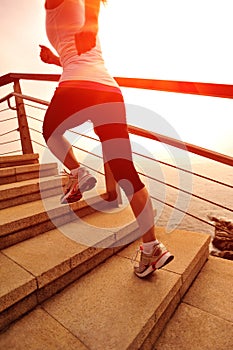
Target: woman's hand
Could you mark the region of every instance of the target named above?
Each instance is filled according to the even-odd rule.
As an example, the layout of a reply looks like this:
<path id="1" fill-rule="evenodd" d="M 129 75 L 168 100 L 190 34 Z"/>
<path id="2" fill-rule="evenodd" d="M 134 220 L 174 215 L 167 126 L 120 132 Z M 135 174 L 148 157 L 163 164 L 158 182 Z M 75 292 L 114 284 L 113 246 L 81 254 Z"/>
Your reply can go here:
<path id="1" fill-rule="evenodd" d="M 41 45 L 39 45 L 41 49 L 40 53 L 40 57 L 42 61 L 48 64 L 54 64 L 60 66 L 61 66 L 59 58 L 55 55 L 53 53 L 50 49 L 45 46 Z"/>
<path id="2" fill-rule="evenodd" d="M 89 51 L 95 47 L 96 45 L 96 40 L 98 28 L 93 28 L 92 29 L 88 28 L 84 28 L 86 27 L 84 26 L 81 32 L 75 34 L 75 42 L 78 55 L 80 55 Z"/>

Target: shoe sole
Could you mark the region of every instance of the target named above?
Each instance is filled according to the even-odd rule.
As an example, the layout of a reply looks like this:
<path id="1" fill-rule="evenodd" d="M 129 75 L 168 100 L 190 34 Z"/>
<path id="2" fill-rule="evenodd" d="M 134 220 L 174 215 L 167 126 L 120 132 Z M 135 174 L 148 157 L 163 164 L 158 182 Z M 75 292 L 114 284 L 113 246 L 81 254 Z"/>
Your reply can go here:
<path id="1" fill-rule="evenodd" d="M 66 204 L 75 202 L 79 201 L 82 197 L 82 194 L 79 192 L 77 192 L 76 195 L 70 196 L 69 198 L 69 193 L 66 193 L 68 194 L 62 196 L 60 200 L 61 205 L 62 204 Z"/>
<path id="2" fill-rule="evenodd" d="M 164 253 L 156 263 L 152 264 L 146 269 L 141 273 L 134 271 L 136 275 L 140 278 L 143 278 L 148 276 L 154 272 L 156 270 L 160 269 L 169 263 L 174 259 L 174 256 L 167 252 L 165 253 Z M 169 254 L 169 256 L 166 255 Z"/>

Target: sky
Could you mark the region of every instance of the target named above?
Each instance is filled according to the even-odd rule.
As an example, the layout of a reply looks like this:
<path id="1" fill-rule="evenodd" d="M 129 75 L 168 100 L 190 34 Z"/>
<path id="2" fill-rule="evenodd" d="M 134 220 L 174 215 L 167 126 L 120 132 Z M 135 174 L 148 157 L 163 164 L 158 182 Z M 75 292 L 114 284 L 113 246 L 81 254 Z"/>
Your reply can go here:
<path id="1" fill-rule="evenodd" d="M 232 13 L 232 0 L 108 0 L 107 6 L 101 8 L 100 21 L 100 36 L 105 63 L 110 73 L 114 76 L 121 76 L 171 80 L 191 81 L 226 84 L 233 84 L 233 73 L 232 64 L 233 60 L 232 37 L 233 30 Z M 184 95 L 172 93 L 144 91 L 132 89 L 123 89 L 126 103 L 139 105 L 152 110 L 159 115 L 173 127 L 184 141 L 231 155 L 233 154 L 233 101 L 228 99 L 220 99 L 202 96 Z M 59 67 L 44 64 L 39 57 L 39 44 L 50 46 L 46 36 L 44 21 L 44 0 L 0 0 L 0 39 L 1 45 L 0 68 L 0 76 L 11 72 L 22 73 L 60 73 Z M 54 84 L 46 83 L 41 87 L 33 85 L 27 82 L 23 84 L 23 93 L 28 94 L 33 94 L 42 99 L 49 100 L 54 92 Z M 10 92 L 8 86 L 0 91 L 0 98 Z M 160 125 L 152 126 L 153 131 L 160 132 Z"/>

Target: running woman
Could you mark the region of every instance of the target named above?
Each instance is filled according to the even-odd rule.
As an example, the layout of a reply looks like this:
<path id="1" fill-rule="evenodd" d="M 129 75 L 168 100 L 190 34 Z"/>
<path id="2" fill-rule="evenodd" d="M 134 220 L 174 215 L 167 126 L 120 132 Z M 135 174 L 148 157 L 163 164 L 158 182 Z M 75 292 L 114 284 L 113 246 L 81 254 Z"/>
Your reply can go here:
<path id="1" fill-rule="evenodd" d="M 40 57 L 45 63 L 54 64 L 62 67 L 62 73 L 58 85 L 45 116 L 43 126 L 43 135 L 50 150 L 70 171 L 70 180 L 66 186 L 66 192 L 60 201 L 69 203 L 81 199 L 83 192 L 95 187 L 96 179 L 86 168 L 81 166 L 74 154 L 72 146 L 64 136 L 65 131 L 89 120 L 93 123 L 94 130 L 101 142 L 104 159 L 109 165 L 115 180 L 125 192 L 140 229 L 142 237 L 141 253 L 139 265 L 134 267 L 134 271 L 137 276 L 143 278 L 170 262 L 174 257 L 156 238 L 155 233 L 153 209 L 151 199 L 134 166 L 132 159 L 132 152 L 128 133 L 124 100 L 118 84 L 106 69 L 102 55 L 98 34 L 98 22 L 101 0 L 46 0 L 45 4 L 46 18 L 46 30 L 49 41 L 58 54 L 54 55 L 50 49 L 41 45 Z"/>

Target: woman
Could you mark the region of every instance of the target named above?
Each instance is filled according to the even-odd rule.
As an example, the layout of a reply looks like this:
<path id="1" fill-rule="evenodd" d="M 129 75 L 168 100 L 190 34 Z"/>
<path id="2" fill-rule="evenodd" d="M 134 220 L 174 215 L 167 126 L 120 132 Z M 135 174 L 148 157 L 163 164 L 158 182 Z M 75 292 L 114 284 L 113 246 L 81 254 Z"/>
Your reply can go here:
<path id="1" fill-rule="evenodd" d="M 169 251 L 156 239 L 154 231 L 154 217 L 152 204 L 147 191 L 140 179 L 134 167 L 126 120 L 123 96 L 116 82 L 109 74 L 104 65 L 98 35 L 98 19 L 101 0 L 47 0 L 45 4 L 46 14 L 46 29 L 48 38 L 59 56 L 55 56 L 48 48 L 41 46 L 41 58 L 44 62 L 60 65 L 63 69 L 59 83 L 45 116 L 43 127 L 43 134 L 48 147 L 54 154 L 70 171 L 70 180 L 67 185 L 65 194 L 61 202 L 70 202 L 80 200 L 83 192 L 95 187 L 96 180 L 85 168 L 81 167 L 73 152 L 72 147 L 63 135 L 67 129 L 81 124 L 90 118 L 94 126 L 94 130 L 101 142 L 104 158 L 108 163 L 115 179 L 126 193 L 142 234 L 141 256 L 139 266 L 133 267 L 137 277 L 144 277 L 171 261 L 173 257 Z"/>

